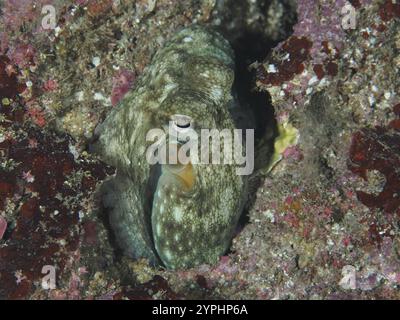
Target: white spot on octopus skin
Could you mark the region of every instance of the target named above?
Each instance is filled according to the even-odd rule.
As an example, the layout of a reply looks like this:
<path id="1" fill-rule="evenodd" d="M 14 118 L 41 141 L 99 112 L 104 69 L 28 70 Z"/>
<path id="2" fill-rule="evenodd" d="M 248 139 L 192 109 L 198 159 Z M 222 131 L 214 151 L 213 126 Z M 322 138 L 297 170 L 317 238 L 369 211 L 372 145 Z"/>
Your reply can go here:
<path id="1" fill-rule="evenodd" d="M 182 221 L 183 213 L 181 209 L 182 208 L 176 207 L 173 210 L 173 215 L 175 220 L 178 222 Z"/>

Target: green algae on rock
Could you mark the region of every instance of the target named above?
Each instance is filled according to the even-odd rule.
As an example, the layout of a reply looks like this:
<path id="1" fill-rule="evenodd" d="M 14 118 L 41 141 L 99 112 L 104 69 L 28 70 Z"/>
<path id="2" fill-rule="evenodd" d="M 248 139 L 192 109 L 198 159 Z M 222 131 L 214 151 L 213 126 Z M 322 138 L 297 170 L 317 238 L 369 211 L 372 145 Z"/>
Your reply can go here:
<path id="1" fill-rule="evenodd" d="M 109 210 L 110 223 L 118 243 L 125 253 L 134 258 L 147 258 L 154 264 L 161 262 L 169 269 L 187 268 L 204 263 L 216 263 L 229 247 L 247 195 L 247 176 L 237 175 L 235 164 L 215 165 L 191 164 L 183 165 L 182 170 L 171 170 L 171 165 L 150 165 L 146 160 L 146 151 L 150 145 L 146 136 L 150 129 L 167 127 L 173 115 L 183 114 L 194 120 L 196 132 L 201 129 L 236 129 L 231 113 L 238 106 L 231 91 L 234 75 L 234 54 L 228 42 L 216 32 L 199 26 L 193 26 L 180 31 L 155 55 L 151 64 L 138 81 L 135 89 L 129 93 L 96 130 L 97 140 L 93 149 L 100 154 L 105 161 L 117 168 L 117 176 L 104 185 L 104 204 Z"/>

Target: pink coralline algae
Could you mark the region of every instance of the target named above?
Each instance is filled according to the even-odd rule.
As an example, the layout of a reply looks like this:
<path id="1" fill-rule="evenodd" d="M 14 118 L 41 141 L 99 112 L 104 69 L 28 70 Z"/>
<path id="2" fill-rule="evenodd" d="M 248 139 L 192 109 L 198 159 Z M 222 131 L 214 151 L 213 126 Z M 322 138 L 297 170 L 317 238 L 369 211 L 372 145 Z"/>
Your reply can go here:
<path id="1" fill-rule="evenodd" d="M 349 167 L 352 172 L 358 175 L 367 181 L 367 174 L 368 170 L 377 170 L 385 176 L 386 180 L 384 188 L 378 195 L 374 195 L 361 191 L 357 192 L 358 198 L 366 207 L 383 209 L 387 213 L 392 213 L 396 212 L 400 217 L 400 198 L 398 195 L 400 188 L 400 128 L 398 119 L 391 121 L 388 127 L 376 127 L 371 129 L 367 128 L 355 133 L 350 150 L 350 160 Z M 399 116 L 400 105 L 394 106 L 394 112 Z"/>
<path id="2" fill-rule="evenodd" d="M 341 24 L 342 17 L 341 12 L 342 8 L 346 5 L 346 1 L 342 0 L 333 2 L 327 1 L 323 2 L 322 4 L 316 1 L 303 0 L 298 2 L 297 11 L 299 23 L 294 28 L 294 35 L 300 37 L 306 35 L 313 44 L 311 51 L 311 55 L 315 63 L 319 63 L 323 62 L 322 54 L 321 50 L 324 46 L 323 42 L 329 42 L 336 48 L 340 49 L 345 36 L 344 30 Z"/>
<path id="3" fill-rule="evenodd" d="M 33 293 L 42 276 L 41 270 L 44 265 L 53 265 L 57 266 L 58 282 L 63 276 L 63 272 L 67 267 L 67 261 L 79 246 L 81 236 L 85 231 L 80 222 L 78 213 L 82 208 L 82 203 L 93 191 L 98 181 L 104 178 L 106 174 L 106 167 L 98 162 L 87 162 L 82 159 L 75 160 L 69 149 L 70 140 L 67 136 L 59 135 L 33 127 L 23 117 L 24 112 L 22 107 L 14 108 L 10 106 L 6 109 L 0 110 L 1 114 L 6 120 L 1 122 L 2 126 L 12 130 L 25 130 L 27 136 L 22 139 L 7 139 L 0 143 L 0 152 L 19 164 L 11 170 L 0 169 L 0 210 L 4 210 L 8 201 L 15 201 L 16 205 L 15 215 L 8 222 L 10 233 L 0 248 L 0 298 L 17 299 L 25 298 Z M 70 176 L 81 170 L 86 173 L 76 185 L 67 183 Z M 4 236 L 5 220 L 0 215 L 0 238 Z M 18 270 L 20 282 L 16 281 L 15 274 Z"/>
<path id="4" fill-rule="evenodd" d="M 34 182 L 35 178 L 34 177 L 31 173 L 31 171 L 26 171 L 28 172 L 24 172 L 22 173 L 22 177 L 27 183 L 31 183 Z"/>
<path id="5" fill-rule="evenodd" d="M 286 96 L 290 97 L 302 104 L 303 100 L 300 96 L 305 94 L 306 90 L 309 86 L 311 81 L 317 83 L 327 76 L 332 77 L 336 77 L 339 72 L 339 68 L 338 61 L 343 44 L 346 38 L 346 34 L 342 24 L 342 9 L 346 5 L 347 1 L 308 1 L 305 0 L 297 2 L 298 23 L 294 27 L 294 31 L 291 37 L 278 45 L 270 56 L 261 64 L 257 65 L 257 85 L 262 88 L 278 87 L 284 85 L 282 88 Z M 299 77 L 296 81 L 292 81 L 295 77 Z M 294 94 L 294 88 L 299 89 Z M 316 79 L 311 80 L 315 74 Z"/>
<path id="6" fill-rule="evenodd" d="M 48 80 L 44 83 L 43 88 L 44 90 L 49 92 L 54 91 L 58 88 L 58 83 L 57 81 L 53 79 L 50 79 Z"/>
<path id="7" fill-rule="evenodd" d="M 10 60 L 7 56 L 3 55 L 0 58 L 0 100 L 4 98 L 9 98 L 13 99 L 19 94 L 23 92 L 26 88 L 25 84 L 19 83 L 14 67 Z"/>
<path id="8" fill-rule="evenodd" d="M 93 18 L 99 17 L 109 11 L 112 7 L 113 1 L 111 0 L 91 0 L 87 1 L 87 8 L 89 16 Z"/>
<path id="9" fill-rule="evenodd" d="M 8 34 L 5 32 L 0 32 L 0 54 L 4 54 L 8 48 L 8 43 L 9 39 L 8 38 Z"/>
<path id="10" fill-rule="evenodd" d="M 117 73 L 114 77 L 112 83 L 113 84 L 111 96 L 111 102 L 113 106 L 117 105 L 118 103 L 125 95 L 131 88 L 135 79 L 135 75 L 132 71 L 126 70 L 121 70 L 117 72 Z"/>
<path id="11" fill-rule="evenodd" d="M 291 146 L 287 148 L 286 148 L 283 153 L 283 156 L 285 159 L 289 159 L 295 161 L 300 161 L 303 159 L 303 155 L 301 149 L 297 146 Z"/>
<path id="12" fill-rule="evenodd" d="M 39 106 L 29 106 L 26 113 L 27 115 L 33 122 L 34 123 L 40 127 L 44 127 L 46 124 L 46 120 L 44 112 Z"/>
<path id="13" fill-rule="evenodd" d="M 36 51 L 32 45 L 30 44 L 18 44 L 13 47 L 7 52 L 7 55 L 10 59 L 12 63 L 16 65 L 20 68 L 25 68 L 36 64 Z"/>
<path id="14" fill-rule="evenodd" d="M 265 70 L 265 66 L 261 66 L 257 71 L 258 78 L 261 83 L 265 85 L 272 85 L 276 86 L 293 79 L 296 74 L 300 74 L 304 71 L 305 67 L 304 63 L 309 59 L 312 43 L 306 37 L 291 37 L 285 42 L 277 55 L 269 61 L 269 64 L 275 66 L 273 72 Z"/>
<path id="15" fill-rule="evenodd" d="M 47 0 L 6 0 L 2 8 L 2 14 L 1 21 L 5 26 L 9 30 L 14 31 L 19 29 L 22 24 L 29 22 L 33 22 L 40 14 L 42 5 L 51 4 L 51 1 Z"/>
<path id="16" fill-rule="evenodd" d="M 386 0 L 384 4 L 380 7 L 379 15 L 383 21 L 387 22 L 396 17 L 399 18 L 400 16 L 400 3 L 389 0 Z"/>

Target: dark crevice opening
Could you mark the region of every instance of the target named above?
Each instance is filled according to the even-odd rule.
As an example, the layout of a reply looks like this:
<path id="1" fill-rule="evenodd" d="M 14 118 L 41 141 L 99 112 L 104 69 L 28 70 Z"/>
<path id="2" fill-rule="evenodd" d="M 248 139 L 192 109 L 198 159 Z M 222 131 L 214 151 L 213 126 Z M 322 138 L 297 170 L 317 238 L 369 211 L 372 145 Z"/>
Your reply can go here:
<path id="1" fill-rule="evenodd" d="M 256 61 L 261 61 L 267 56 L 268 52 L 278 44 L 278 41 L 272 41 L 264 36 L 263 34 L 251 31 L 244 31 L 242 35 L 232 44 L 236 58 L 236 71 L 234 87 L 235 87 L 240 105 L 249 113 L 252 119 L 250 128 L 255 130 L 255 159 L 262 157 L 266 165 L 272 156 L 274 140 L 278 134 L 277 125 L 274 112 L 274 108 L 271 102 L 271 98 L 267 92 L 261 92 L 255 89 L 255 72 L 251 70 L 250 65 Z M 262 182 L 260 177 L 251 178 L 249 189 L 250 192 L 248 200 L 240 217 L 236 232 L 239 233 L 249 221 L 249 211 L 253 206 L 256 198 L 255 193 Z M 257 146 L 261 144 L 267 144 L 269 152 L 267 156 L 258 154 Z"/>
<path id="2" fill-rule="evenodd" d="M 252 119 L 249 121 L 244 121 L 245 125 L 237 124 L 238 128 L 255 130 L 255 165 L 259 167 L 264 164 L 267 166 L 272 156 L 275 138 L 278 136 L 278 131 L 274 108 L 272 104 L 270 94 L 266 91 L 262 92 L 256 88 L 256 81 L 255 70 L 250 67 L 255 62 L 263 62 L 273 48 L 286 39 L 293 33 L 293 27 L 297 21 L 297 15 L 295 11 L 296 5 L 289 1 L 282 1 L 285 13 L 282 17 L 284 26 L 279 39 L 272 39 L 265 28 L 260 21 L 265 21 L 267 16 L 260 17 L 259 21 L 252 25 L 243 25 L 239 32 L 228 31 L 226 25 L 229 25 L 229 20 L 224 22 L 216 29 L 230 42 L 235 54 L 235 73 L 234 90 L 236 90 L 238 101 L 245 114 Z M 249 222 L 249 213 L 254 205 L 256 198 L 256 193 L 263 181 L 263 176 L 255 176 L 250 179 L 249 194 L 237 226 L 235 236 L 240 233 Z M 257 2 L 259 6 L 266 14 L 268 8 L 274 1 L 268 0 L 261 0 Z M 260 149 L 261 144 L 268 152 L 266 155 L 261 154 Z M 263 161 L 257 164 L 257 159 Z M 229 7 L 229 0 L 225 2 Z M 230 248 L 228 254 L 232 252 Z"/>

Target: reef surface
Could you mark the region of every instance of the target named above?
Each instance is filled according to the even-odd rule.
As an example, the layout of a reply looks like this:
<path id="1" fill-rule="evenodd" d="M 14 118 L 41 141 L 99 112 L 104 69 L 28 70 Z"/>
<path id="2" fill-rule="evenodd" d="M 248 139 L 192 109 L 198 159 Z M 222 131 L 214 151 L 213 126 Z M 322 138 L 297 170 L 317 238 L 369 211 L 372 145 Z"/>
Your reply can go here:
<path id="1" fill-rule="evenodd" d="M 21 1 L 1 1 L 0 38 L 0 298 L 13 299 L 184 299 L 188 298 L 277 299 L 399 299 L 400 273 L 400 171 L 400 101 L 399 97 L 400 3 L 391 0 L 311 1 L 158 0 L 154 1 L 80 0 L 68 1 L 25 0 Z M 194 23 L 215 27 L 230 41 L 237 57 L 238 80 L 249 93 L 239 95 L 242 104 L 264 104 L 276 120 L 275 149 L 279 151 L 276 163 L 254 192 L 254 199 L 246 211 L 247 220 L 236 231 L 230 251 L 215 264 L 204 264 L 185 270 L 167 270 L 152 266 L 147 259 L 136 260 L 121 254 L 99 203 L 98 195 L 101 185 L 115 175 L 115 169 L 87 151 L 96 126 L 103 121 L 137 82 L 154 55 L 179 30 Z M 43 287 L 44 266 L 55 266 L 56 287 Z M 42 10 L 46 4 L 55 8 L 55 26 L 47 28 Z"/>

